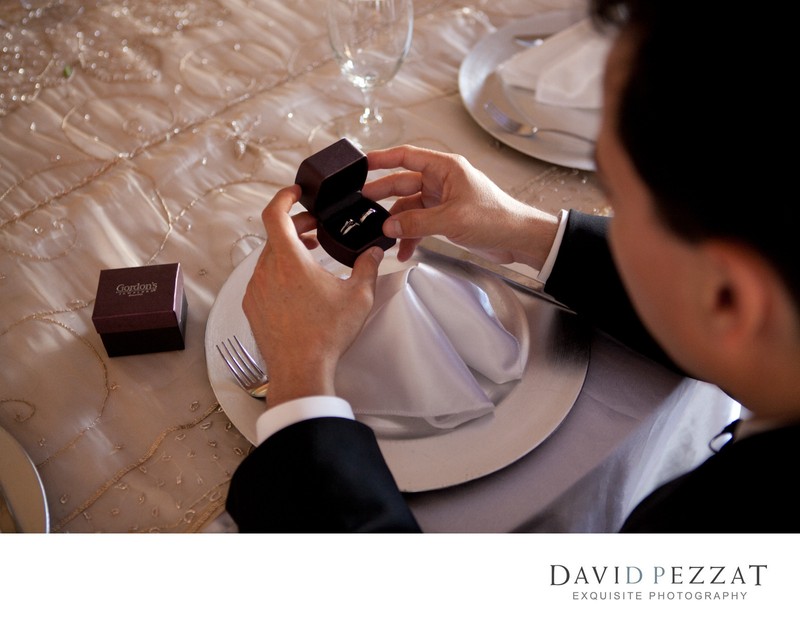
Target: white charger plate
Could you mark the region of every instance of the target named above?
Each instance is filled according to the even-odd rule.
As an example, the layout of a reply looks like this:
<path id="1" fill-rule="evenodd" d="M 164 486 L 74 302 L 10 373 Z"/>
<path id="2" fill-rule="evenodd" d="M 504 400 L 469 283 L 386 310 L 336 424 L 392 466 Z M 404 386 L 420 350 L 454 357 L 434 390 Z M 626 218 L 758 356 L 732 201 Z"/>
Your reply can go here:
<path id="1" fill-rule="evenodd" d="M 436 266 L 448 273 L 465 276 L 485 290 L 502 324 L 528 348 L 528 360 L 522 380 L 489 393 L 496 406 L 493 414 L 463 424 L 450 431 L 415 432 L 404 434 L 386 429 L 396 427 L 396 420 L 361 419 L 374 428 L 383 455 L 400 489 L 408 493 L 449 487 L 495 472 L 525 455 L 547 438 L 564 419 L 580 393 L 588 367 L 589 343 L 587 332 L 574 315 L 546 302 L 527 297 L 525 308 L 512 288 L 488 274 L 477 273 L 457 265 L 447 266 L 437 262 Z M 205 332 L 205 350 L 209 379 L 220 406 L 240 432 L 252 443 L 256 442 L 255 426 L 258 417 L 265 409 L 264 402 L 250 397 L 237 385 L 216 349 L 217 343 L 235 335 L 251 350 L 257 349 L 251 331 L 241 307 L 242 297 L 260 252 L 260 248 L 248 256 L 232 273 L 221 289 L 210 312 Z M 390 250 L 381 265 L 381 275 L 415 265 L 415 260 L 400 264 Z M 335 272 L 336 262 L 325 264 Z"/>
<path id="2" fill-rule="evenodd" d="M 537 102 L 532 91 L 505 85 L 495 71 L 500 64 L 525 48 L 515 40 L 515 36 L 533 34 L 549 35 L 563 30 L 584 16 L 573 11 L 554 11 L 540 14 L 515 22 L 484 37 L 469 53 L 460 66 L 459 75 L 459 90 L 465 107 L 476 122 L 493 137 L 527 155 L 558 165 L 591 171 L 595 170 L 593 154 L 594 148 L 591 144 L 562 135 L 543 133 L 533 138 L 526 138 L 506 132 L 496 124 L 484 109 L 486 102 L 492 101 L 511 116 L 544 128 L 553 128 L 577 133 L 595 139 L 599 130 L 601 114 L 600 110 L 551 106 Z"/>
<path id="3" fill-rule="evenodd" d="M 0 481 L 9 506 L 11 507 L 21 532 L 28 533 L 49 533 L 49 512 L 44 488 L 36 467 L 25 450 L 8 431 L 0 426 Z"/>

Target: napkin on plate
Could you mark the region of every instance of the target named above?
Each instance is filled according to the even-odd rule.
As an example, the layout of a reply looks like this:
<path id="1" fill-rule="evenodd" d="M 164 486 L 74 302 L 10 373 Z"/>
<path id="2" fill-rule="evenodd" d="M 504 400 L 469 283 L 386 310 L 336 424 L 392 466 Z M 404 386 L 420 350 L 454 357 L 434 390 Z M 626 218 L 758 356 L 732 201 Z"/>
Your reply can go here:
<path id="1" fill-rule="evenodd" d="M 486 292 L 473 283 L 444 273 L 428 265 L 419 264 L 409 269 L 379 277 L 375 304 L 362 332 L 340 362 L 336 377 L 336 392 L 350 402 L 356 414 L 422 419 L 434 427 L 449 429 L 491 412 L 495 406 L 476 379 L 470 368 L 499 384 L 521 378 L 527 359 L 517 338 L 507 331 L 495 314 Z"/>
<path id="2" fill-rule="evenodd" d="M 504 84 L 534 91 L 534 99 L 543 104 L 566 107 L 599 109 L 602 105 L 602 80 L 606 58 L 611 41 L 610 37 L 598 33 L 591 21 L 587 18 L 548 38 L 540 45 L 523 50 L 502 63 L 497 71 Z"/>

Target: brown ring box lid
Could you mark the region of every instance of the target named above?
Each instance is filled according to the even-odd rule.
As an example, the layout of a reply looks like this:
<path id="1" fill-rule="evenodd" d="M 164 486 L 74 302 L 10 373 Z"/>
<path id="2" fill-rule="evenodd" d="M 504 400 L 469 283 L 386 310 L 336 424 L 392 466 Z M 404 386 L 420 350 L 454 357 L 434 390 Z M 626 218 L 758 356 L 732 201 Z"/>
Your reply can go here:
<path id="1" fill-rule="evenodd" d="M 366 155 L 348 140 L 343 138 L 304 160 L 299 167 L 295 181 L 302 189 L 300 203 L 318 220 L 317 237 L 324 250 L 342 264 L 352 267 L 357 257 L 369 248 L 376 246 L 386 250 L 395 244 L 396 240 L 383 235 L 382 224 L 391 215 L 383 207 L 360 194 L 368 173 L 368 161 Z M 349 219 L 357 223 L 345 235 L 342 231 Z"/>

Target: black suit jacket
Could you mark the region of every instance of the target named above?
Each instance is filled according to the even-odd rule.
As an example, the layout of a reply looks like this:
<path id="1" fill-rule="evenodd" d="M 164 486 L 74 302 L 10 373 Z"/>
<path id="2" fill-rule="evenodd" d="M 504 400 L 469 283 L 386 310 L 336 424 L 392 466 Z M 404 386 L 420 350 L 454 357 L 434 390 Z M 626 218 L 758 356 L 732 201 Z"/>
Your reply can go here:
<path id="1" fill-rule="evenodd" d="M 333 418 L 306 420 L 277 432 L 247 456 L 232 478 L 226 508 L 242 532 L 301 532 L 420 531 L 418 526 L 383 459 L 372 429 L 356 421 Z M 799 524 L 791 503 L 786 503 L 786 487 L 797 478 L 790 451 L 800 442 L 800 426 L 753 436 L 729 446 L 695 470 L 657 490 L 637 507 L 623 527 L 623 531 L 678 532 L 711 532 L 798 531 Z M 607 219 L 571 211 L 557 260 L 545 290 L 633 349 L 672 366 L 671 362 L 643 327 L 631 305 L 618 276 L 606 242 Z"/>

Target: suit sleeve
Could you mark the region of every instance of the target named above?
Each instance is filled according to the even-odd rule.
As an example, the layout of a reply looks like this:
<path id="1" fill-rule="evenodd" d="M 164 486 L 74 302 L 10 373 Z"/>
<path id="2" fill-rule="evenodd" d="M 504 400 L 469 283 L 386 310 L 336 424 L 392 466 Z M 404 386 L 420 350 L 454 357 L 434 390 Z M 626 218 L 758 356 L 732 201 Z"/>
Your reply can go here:
<path id="1" fill-rule="evenodd" d="M 299 422 L 275 433 L 247 456 L 232 476 L 226 507 L 241 532 L 322 533 L 351 532 L 415 532 L 420 530 L 384 460 L 373 431 L 361 422 L 335 417 L 322 417 Z M 558 256 L 545 289 L 595 325 L 637 350 L 657 359 L 665 360 L 664 354 L 643 327 L 631 305 L 617 273 L 606 242 L 607 219 L 571 211 Z"/>
<path id="2" fill-rule="evenodd" d="M 384 460 L 372 430 L 360 422 L 339 418 L 317 418 L 303 421 L 283 429 L 267 439 L 245 458 L 232 477 L 226 507 L 241 532 L 316 533 L 372 532 L 418 532 L 420 528 L 409 509 Z"/>
<path id="3" fill-rule="evenodd" d="M 574 310 L 581 317 L 632 349 L 649 357 L 675 370 L 680 371 L 645 328 L 635 311 L 620 278 L 610 252 L 607 241 L 608 217 L 596 216 L 570 210 L 564 235 L 553 269 L 545 286 L 545 291 Z"/>

